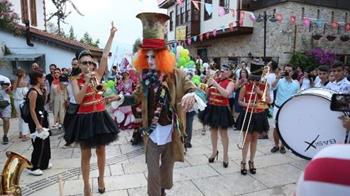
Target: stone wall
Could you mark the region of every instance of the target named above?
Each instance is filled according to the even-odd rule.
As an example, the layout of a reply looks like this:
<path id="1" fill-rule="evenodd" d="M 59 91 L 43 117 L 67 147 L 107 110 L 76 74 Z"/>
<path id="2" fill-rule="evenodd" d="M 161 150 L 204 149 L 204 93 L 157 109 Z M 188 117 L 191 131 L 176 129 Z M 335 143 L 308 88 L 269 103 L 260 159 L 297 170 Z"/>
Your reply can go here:
<path id="1" fill-rule="evenodd" d="M 333 51 L 339 54 L 346 54 L 350 55 L 350 41 L 342 42 L 339 38 L 339 34 L 335 41 L 328 41 L 325 36 L 333 32 L 327 30 L 326 33 L 321 39 L 316 41 L 312 39 L 312 32 L 309 32 L 309 29 L 304 27 L 302 19 L 302 8 L 304 8 L 305 17 L 313 18 L 317 18 L 317 10 L 320 10 L 320 16 L 326 23 L 330 23 L 332 10 L 334 13 L 334 19 L 339 22 L 344 22 L 345 18 L 345 13 L 348 13 L 348 20 L 350 23 L 350 11 L 344 10 L 340 10 L 297 3 L 293 2 L 287 2 L 264 9 L 255 11 L 256 18 L 265 11 L 270 15 L 273 13 L 273 9 L 276 9 L 276 13 L 284 14 L 282 23 L 277 22 L 273 23 L 267 20 L 267 39 L 266 56 L 279 57 L 279 62 L 283 64 L 289 62 L 291 54 L 294 50 L 294 39 L 296 39 L 295 51 L 306 51 L 312 49 L 310 48 L 319 47 Z M 217 38 L 206 40 L 202 42 L 198 41 L 189 46 L 192 54 L 197 54 L 197 49 L 203 48 L 207 48 L 208 55 L 209 59 L 220 57 L 222 63 L 227 63 L 228 57 L 243 56 L 248 56 L 249 51 L 254 56 L 263 56 L 263 22 L 255 22 L 253 34 L 245 35 L 233 36 L 225 38 Z M 297 30 L 296 37 L 294 32 L 295 26 L 289 24 L 289 18 L 293 15 L 297 17 L 297 23 L 296 28 Z M 323 28 L 319 31 L 323 33 Z"/>

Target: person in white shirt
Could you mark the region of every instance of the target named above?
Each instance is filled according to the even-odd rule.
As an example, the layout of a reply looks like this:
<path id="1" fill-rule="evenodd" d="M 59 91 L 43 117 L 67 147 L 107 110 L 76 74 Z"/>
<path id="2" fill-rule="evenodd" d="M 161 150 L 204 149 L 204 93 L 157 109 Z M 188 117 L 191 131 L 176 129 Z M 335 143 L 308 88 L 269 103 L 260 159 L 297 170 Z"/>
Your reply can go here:
<path id="1" fill-rule="evenodd" d="M 11 111 L 10 96 L 9 96 L 11 84 L 10 79 L 2 75 L 0 75 L 0 82 L 1 86 L 0 95 L 0 100 L 1 104 L 0 111 L 0 117 L 3 121 L 3 129 L 4 133 L 3 138 L 3 142 L 1 142 L 5 145 L 9 143 L 9 140 L 7 135 L 9 130 L 10 125 Z"/>
<path id="2" fill-rule="evenodd" d="M 314 87 L 322 88 L 326 88 L 325 87 L 329 82 L 329 67 L 326 65 L 321 65 L 320 67 L 319 65 L 318 72 L 318 78 L 320 78 L 316 81 L 315 79 L 315 83 Z"/>
<path id="3" fill-rule="evenodd" d="M 332 66 L 332 70 L 334 73 L 335 82 L 331 82 L 326 85 L 326 88 L 334 91 L 338 93 L 341 93 L 350 94 L 350 83 L 345 76 L 345 68 L 343 64 L 339 63 L 336 64 Z"/>

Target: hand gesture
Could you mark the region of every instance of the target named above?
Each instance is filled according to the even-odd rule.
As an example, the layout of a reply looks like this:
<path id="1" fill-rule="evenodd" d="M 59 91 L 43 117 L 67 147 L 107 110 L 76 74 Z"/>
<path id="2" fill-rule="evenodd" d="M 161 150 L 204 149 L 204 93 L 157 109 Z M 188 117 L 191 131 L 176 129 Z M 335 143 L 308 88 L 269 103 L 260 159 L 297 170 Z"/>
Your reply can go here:
<path id="1" fill-rule="evenodd" d="M 207 82 L 209 87 L 214 86 L 215 88 L 217 83 L 213 78 L 209 78 L 208 82 Z"/>
<path id="2" fill-rule="evenodd" d="M 114 22 L 112 20 L 111 26 L 110 35 L 112 36 L 116 35 L 115 34 L 118 29 L 114 26 Z"/>
<path id="3" fill-rule="evenodd" d="M 188 110 L 192 109 L 193 105 L 195 104 L 196 100 L 194 96 L 194 95 L 192 96 L 187 96 L 182 98 L 181 105 L 184 109 L 186 111 L 190 111 Z"/>

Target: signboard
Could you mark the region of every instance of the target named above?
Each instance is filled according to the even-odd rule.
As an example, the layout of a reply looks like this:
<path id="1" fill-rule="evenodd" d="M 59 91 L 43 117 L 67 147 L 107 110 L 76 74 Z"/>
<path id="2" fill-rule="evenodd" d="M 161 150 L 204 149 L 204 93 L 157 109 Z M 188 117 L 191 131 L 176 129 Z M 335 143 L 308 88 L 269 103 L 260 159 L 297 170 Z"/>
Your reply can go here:
<path id="1" fill-rule="evenodd" d="M 179 26 L 177 27 L 176 28 L 176 34 L 175 36 L 176 40 L 181 41 L 187 40 L 186 39 L 186 26 Z"/>

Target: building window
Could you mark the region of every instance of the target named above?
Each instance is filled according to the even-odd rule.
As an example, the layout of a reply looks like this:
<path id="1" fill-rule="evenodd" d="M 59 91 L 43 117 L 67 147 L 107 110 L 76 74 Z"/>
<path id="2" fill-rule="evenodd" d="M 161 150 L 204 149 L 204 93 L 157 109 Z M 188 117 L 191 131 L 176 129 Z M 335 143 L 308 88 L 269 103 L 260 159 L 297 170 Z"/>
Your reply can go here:
<path id="1" fill-rule="evenodd" d="M 180 25 L 180 11 L 178 3 L 176 6 L 176 23 L 175 21 L 177 27 L 178 26 Z"/>
<path id="2" fill-rule="evenodd" d="M 189 0 L 186 0 L 186 15 L 185 20 L 186 22 L 190 22 L 191 20 L 191 2 L 193 1 Z"/>
<path id="3" fill-rule="evenodd" d="M 25 23 L 25 21 L 29 20 L 28 9 L 28 4 L 27 0 L 21 0 L 21 18 L 23 23 Z"/>
<path id="4" fill-rule="evenodd" d="M 219 0 L 219 6 L 224 8 L 224 10 L 225 12 L 223 13 L 228 14 L 229 12 L 229 0 Z"/>
<path id="5" fill-rule="evenodd" d="M 180 25 L 184 24 L 185 20 L 185 16 L 186 6 L 184 3 L 181 7 L 180 5 L 180 12 L 181 10 L 180 17 Z"/>
<path id="6" fill-rule="evenodd" d="M 173 31 L 173 19 L 174 15 L 173 17 L 174 13 L 172 10 L 169 15 L 170 15 L 169 29 L 170 32 Z"/>
<path id="7" fill-rule="evenodd" d="M 205 20 L 209 20 L 212 18 L 212 14 L 213 13 L 209 14 L 206 9 L 204 11 L 204 20 L 207 21 Z M 212 0 L 205 0 L 205 3 L 210 4 L 212 5 L 210 6 L 214 6 L 212 4 Z"/>
<path id="8" fill-rule="evenodd" d="M 33 26 L 37 26 L 37 15 L 36 4 L 36 0 L 30 0 L 30 7 L 31 21 L 31 25 Z"/>

